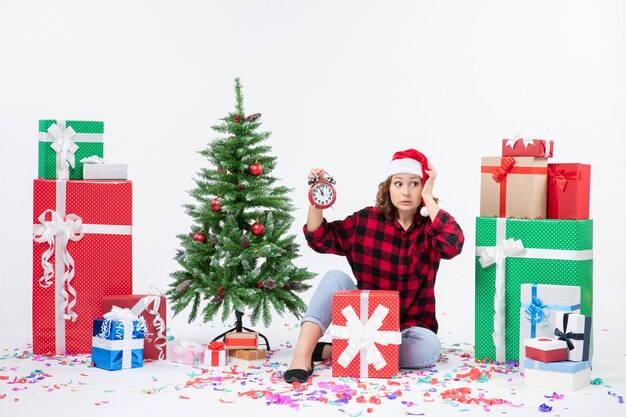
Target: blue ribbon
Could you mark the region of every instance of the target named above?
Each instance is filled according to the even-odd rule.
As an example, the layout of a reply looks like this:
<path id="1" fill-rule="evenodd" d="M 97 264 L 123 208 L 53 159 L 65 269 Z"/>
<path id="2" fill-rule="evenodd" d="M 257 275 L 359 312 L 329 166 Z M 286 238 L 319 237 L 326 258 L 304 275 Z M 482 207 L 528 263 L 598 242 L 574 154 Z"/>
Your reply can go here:
<path id="1" fill-rule="evenodd" d="M 549 304 L 543 304 L 543 302 L 537 295 L 537 284 L 533 284 L 531 290 L 531 303 L 522 303 L 520 307 L 525 308 L 525 317 L 531 324 L 531 338 L 536 338 L 536 328 L 538 323 L 544 326 L 548 325 L 547 319 L 550 315 L 551 310 L 566 311 L 574 311 L 580 309 L 580 304 L 573 305 L 569 306 L 565 305 Z"/>

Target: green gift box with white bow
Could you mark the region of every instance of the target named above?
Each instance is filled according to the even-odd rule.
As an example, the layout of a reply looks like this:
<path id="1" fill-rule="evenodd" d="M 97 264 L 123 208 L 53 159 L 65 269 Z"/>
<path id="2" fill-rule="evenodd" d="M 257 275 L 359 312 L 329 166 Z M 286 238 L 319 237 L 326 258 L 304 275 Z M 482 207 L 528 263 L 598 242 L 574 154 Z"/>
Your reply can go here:
<path id="1" fill-rule="evenodd" d="M 593 220 L 514 219 L 510 218 L 476 217 L 475 295 L 475 357 L 479 360 L 496 360 L 500 362 L 519 360 L 521 284 L 540 284 L 580 286 L 580 314 L 592 316 L 593 287 L 592 283 L 593 269 Z"/>
<path id="2" fill-rule="evenodd" d="M 56 120 L 39 120 L 38 151 L 38 177 L 43 179 L 78 180 L 83 180 L 83 165 L 81 159 L 95 155 L 103 158 L 103 143 L 104 123 L 100 121 Z"/>

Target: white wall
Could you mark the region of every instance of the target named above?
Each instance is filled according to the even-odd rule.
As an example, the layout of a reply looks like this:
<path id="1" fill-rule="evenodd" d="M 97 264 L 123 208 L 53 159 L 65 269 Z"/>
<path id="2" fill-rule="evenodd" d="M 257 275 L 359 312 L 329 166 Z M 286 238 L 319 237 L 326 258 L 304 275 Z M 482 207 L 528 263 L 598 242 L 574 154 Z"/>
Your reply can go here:
<path id="1" fill-rule="evenodd" d="M 233 78 L 242 77 L 247 113 L 260 112 L 278 163 L 275 174 L 294 190 L 293 201 L 299 207 L 293 229 L 303 245 L 300 229 L 306 215 L 306 174 L 311 166 L 325 166 L 338 180 L 339 200 L 327 216 L 335 220 L 373 202 L 376 187 L 393 152 L 413 146 L 425 152 L 439 171 L 435 190 L 445 208 L 454 214 L 467 234 L 465 252 L 454 261 L 442 263 L 437 288 L 441 331 L 473 338 L 473 271 L 474 219 L 479 210 L 479 157 L 500 154 L 500 140 L 524 129 L 556 140 L 555 161 L 592 163 L 592 217 L 595 223 L 595 324 L 611 330 L 623 325 L 624 265 L 620 239 L 624 232 L 621 204 L 624 185 L 626 7 L 622 1 L 390 1 L 386 2 L 338 1 L 295 2 L 287 1 L 32 1 L 0 0 L 0 136 L 4 148 L 0 155 L 1 230 L 0 237 L 0 339 L 30 340 L 32 179 L 37 175 L 37 120 L 43 118 L 105 120 L 105 155 L 111 161 L 127 161 L 134 186 L 134 291 L 146 292 L 151 284 L 165 288 L 175 267 L 176 234 L 188 231 L 190 221 L 180 205 L 191 200 L 185 192 L 193 187 L 192 177 L 206 163 L 196 152 L 215 136 L 209 127 L 234 108 Z M 342 258 L 313 254 L 304 244 L 299 262 L 320 274 L 330 268 L 348 269 Z M 171 324 L 184 332 L 184 318 Z"/>

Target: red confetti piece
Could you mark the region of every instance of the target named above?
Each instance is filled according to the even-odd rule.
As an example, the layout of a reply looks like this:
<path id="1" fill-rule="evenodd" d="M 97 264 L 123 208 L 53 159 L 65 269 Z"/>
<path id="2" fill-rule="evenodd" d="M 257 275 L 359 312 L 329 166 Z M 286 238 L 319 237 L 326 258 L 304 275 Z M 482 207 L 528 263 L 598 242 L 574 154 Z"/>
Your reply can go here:
<path id="1" fill-rule="evenodd" d="M 472 404 L 497 405 L 504 404 L 508 405 L 512 405 L 510 402 L 502 399 L 494 398 L 491 399 L 485 398 L 482 395 L 478 397 L 470 397 L 469 394 L 471 394 L 471 388 L 467 387 L 464 387 L 456 389 L 450 389 L 445 391 L 440 394 L 443 399 L 448 399 L 454 401 L 465 404 Z"/>
<path id="2" fill-rule="evenodd" d="M 190 399 L 192 398 L 183 395 L 179 395 L 179 399 L 186 400 Z"/>
<path id="3" fill-rule="evenodd" d="M 0 380 L 8 380 L 10 377 L 9 376 L 1 375 L 0 376 Z"/>

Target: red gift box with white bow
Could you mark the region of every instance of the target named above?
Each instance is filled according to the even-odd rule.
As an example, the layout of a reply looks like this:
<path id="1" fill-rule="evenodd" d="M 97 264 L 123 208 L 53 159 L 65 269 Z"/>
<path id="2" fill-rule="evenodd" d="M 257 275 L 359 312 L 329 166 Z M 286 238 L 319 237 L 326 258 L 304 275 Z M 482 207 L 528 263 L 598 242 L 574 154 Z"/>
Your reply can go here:
<path id="1" fill-rule="evenodd" d="M 35 179 L 34 184 L 33 217 L 33 294 L 32 317 L 33 353 L 40 354 L 70 353 L 74 354 L 91 352 L 93 319 L 101 316 L 101 301 L 104 296 L 116 294 L 132 294 L 132 183 L 128 181 L 70 181 Z"/>
<path id="2" fill-rule="evenodd" d="M 333 339 L 332 360 L 332 376 L 339 377 L 349 377 L 390 378 L 398 374 L 399 366 L 399 347 L 401 340 L 401 336 L 399 324 L 399 295 L 397 291 L 370 290 L 343 290 L 334 292 L 332 302 L 332 325 L 331 334 Z"/>
<path id="3" fill-rule="evenodd" d="M 502 157 L 509 157 L 526 156 L 531 157 L 542 157 L 549 158 L 553 157 L 553 150 L 554 144 L 552 140 L 525 138 L 517 137 L 513 139 L 502 139 Z"/>
<path id="4" fill-rule="evenodd" d="M 107 296 L 102 299 L 102 315 L 111 311 L 113 306 L 121 308 L 127 308 L 135 315 L 144 319 L 146 323 L 146 331 L 144 341 L 144 360 L 148 359 L 153 360 L 161 360 L 166 359 L 167 346 L 166 330 L 167 326 L 166 307 L 166 300 L 164 296 L 154 294 L 134 294 L 130 295 L 117 295 Z"/>

